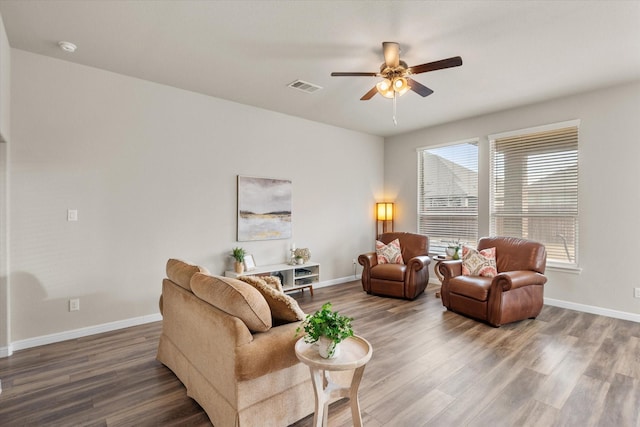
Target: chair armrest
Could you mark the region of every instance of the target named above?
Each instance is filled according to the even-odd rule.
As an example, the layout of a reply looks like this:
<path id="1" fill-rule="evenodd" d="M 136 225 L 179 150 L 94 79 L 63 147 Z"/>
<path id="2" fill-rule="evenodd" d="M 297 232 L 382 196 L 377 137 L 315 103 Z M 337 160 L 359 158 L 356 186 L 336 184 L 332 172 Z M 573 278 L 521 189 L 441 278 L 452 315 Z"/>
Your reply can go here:
<path id="1" fill-rule="evenodd" d="M 506 292 L 510 290 L 532 285 L 544 285 L 547 280 L 546 276 L 533 271 L 523 270 L 517 271 L 503 272 L 497 275 L 493 280 L 492 288 L 497 287 L 501 288 L 502 292 Z"/>
<path id="2" fill-rule="evenodd" d="M 428 256 L 424 255 L 422 256 L 417 256 L 410 259 L 406 264 L 408 268 L 417 271 L 422 270 L 420 269 L 425 268 L 430 264 L 431 260 L 432 259 Z"/>
<path id="3" fill-rule="evenodd" d="M 462 275 L 462 260 L 446 260 L 439 263 L 439 270 L 443 277 L 443 281 L 447 281 L 452 278 L 458 276 Z"/>
<path id="4" fill-rule="evenodd" d="M 359 264 L 363 266 L 365 270 L 369 269 L 374 266 L 377 265 L 377 256 L 375 252 L 370 252 L 363 254 L 359 255 L 358 260 Z"/>

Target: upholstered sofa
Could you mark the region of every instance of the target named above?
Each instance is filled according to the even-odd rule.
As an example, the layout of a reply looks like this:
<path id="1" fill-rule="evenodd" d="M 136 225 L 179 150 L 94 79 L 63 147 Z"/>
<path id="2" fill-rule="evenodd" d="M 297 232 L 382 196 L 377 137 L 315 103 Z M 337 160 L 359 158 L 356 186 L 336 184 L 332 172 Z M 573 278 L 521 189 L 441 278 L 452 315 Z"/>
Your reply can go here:
<path id="1" fill-rule="evenodd" d="M 185 386 L 188 395 L 200 404 L 216 427 L 286 426 L 314 412 L 314 396 L 308 368 L 297 360 L 294 349 L 298 321 L 287 323 L 272 316 L 275 309 L 256 288 L 243 281 L 208 274 L 205 268 L 170 258 L 166 267 L 167 278 L 163 280 L 160 307 L 163 318 L 157 359 L 173 371 Z"/>

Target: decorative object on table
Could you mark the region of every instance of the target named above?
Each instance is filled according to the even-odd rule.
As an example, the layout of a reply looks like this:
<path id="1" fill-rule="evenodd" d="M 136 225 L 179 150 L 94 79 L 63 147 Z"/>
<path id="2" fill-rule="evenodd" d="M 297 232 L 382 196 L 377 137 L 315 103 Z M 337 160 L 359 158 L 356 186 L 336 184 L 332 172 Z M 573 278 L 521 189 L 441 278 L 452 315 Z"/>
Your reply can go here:
<path id="1" fill-rule="evenodd" d="M 353 318 L 341 315 L 337 311 L 333 311 L 331 302 L 327 302 L 316 312 L 307 316 L 300 326 L 296 330 L 297 335 L 302 329 L 305 332 L 304 341 L 309 344 L 318 342 L 318 348 L 320 356 L 324 358 L 335 358 L 339 353 L 339 344 L 345 339 L 354 335 L 351 323 Z"/>
<path id="2" fill-rule="evenodd" d="M 309 262 L 310 258 L 310 252 L 308 248 L 297 248 L 299 249 L 295 249 L 294 254 L 296 258 L 296 259 L 301 258 L 303 259 L 303 263 Z"/>
<path id="3" fill-rule="evenodd" d="M 291 237 L 292 191 L 292 182 L 288 180 L 238 176 L 238 202 L 237 225 L 237 241 L 286 239 Z"/>
<path id="4" fill-rule="evenodd" d="M 304 264 L 304 258 L 302 256 L 298 255 L 295 256 L 296 263 L 297 265 L 301 265 Z"/>
<path id="5" fill-rule="evenodd" d="M 377 235 L 379 236 L 384 233 L 393 232 L 394 205 L 393 203 L 389 202 L 384 202 L 380 203 L 376 203 L 376 221 Z"/>
<path id="6" fill-rule="evenodd" d="M 447 243 L 450 245 L 446 248 L 445 252 L 449 259 L 459 260 L 461 257 L 462 244 L 459 239 L 456 241 L 452 241 Z"/>
<path id="7" fill-rule="evenodd" d="M 243 259 L 244 269 L 246 271 L 250 271 L 254 270 L 256 266 L 255 261 L 253 257 L 253 255 L 247 254 L 246 254 Z"/>
<path id="8" fill-rule="evenodd" d="M 244 249 L 240 247 L 237 247 L 232 250 L 231 256 L 235 259 L 234 266 L 234 271 L 239 274 L 243 273 L 244 269 L 244 263 L 243 265 L 245 255 L 246 253 Z"/>

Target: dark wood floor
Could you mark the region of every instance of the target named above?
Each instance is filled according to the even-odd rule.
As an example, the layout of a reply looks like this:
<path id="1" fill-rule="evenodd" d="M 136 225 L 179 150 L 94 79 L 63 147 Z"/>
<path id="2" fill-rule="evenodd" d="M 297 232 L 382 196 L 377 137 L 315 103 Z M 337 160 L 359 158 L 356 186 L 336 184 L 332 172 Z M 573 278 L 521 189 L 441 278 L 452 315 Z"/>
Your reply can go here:
<path id="1" fill-rule="evenodd" d="M 374 347 L 373 357 L 367 366 L 360 390 L 360 397 L 364 423 L 369 427 L 384 426 L 640 426 L 640 324 L 548 306 L 536 320 L 527 320 L 496 329 L 444 310 L 432 287 L 414 302 L 370 296 L 362 292 L 358 282 L 315 290 L 315 296 L 293 294 L 305 311 L 311 312 L 330 300 L 336 309 L 355 318 L 356 333 L 368 339 Z M 160 322 L 20 351 L 8 358 L 0 359 L 0 375 L 3 391 L 0 395 L 0 426 L 48 425 L 75 426 L 139 426 L 176 425 L 211 426 L 210 422 L 200 407 L 186 395 L 184 387 L 170 371 L 155 360 Z M 344 400 L 330 406 L 329 426 L 349 426 L 351 422 L 348 401 Z M 312 426 L 312 417 L 295 422 L 294 427 Z"/>

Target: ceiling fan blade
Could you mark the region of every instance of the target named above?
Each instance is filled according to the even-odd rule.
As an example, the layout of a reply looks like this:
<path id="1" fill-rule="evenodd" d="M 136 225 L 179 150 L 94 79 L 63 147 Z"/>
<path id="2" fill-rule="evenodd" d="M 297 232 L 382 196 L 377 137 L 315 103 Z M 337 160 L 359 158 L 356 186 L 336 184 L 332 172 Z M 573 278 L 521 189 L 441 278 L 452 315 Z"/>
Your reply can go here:
<path id="1" fill-rule="evenodd" d="M 368 100 L 372 98 L 377 92 L 377 89 L 375 85 L 371 90 L 368 91 L 365 95 L 360 98 L 360 100 Z"/>
<path id="2" fill-rule="evenodd" d="M 408 68 L 408 72 L 411 74 L 417 74 L 432 71 L 448 68 L 460 66 L 462 65 L 462 58 L 459 56 L 454 57 L 419 65 Z"/>
<path id="3" fill-rule="evenodd" d="M 409 88 L 423 97 L 425 97 L 433 93 L 434 91 L 418 82 L 410 78 L 407 78 L 407 81 Z"/>
<path id="4" fill-rule="evenodd" d="M 385 59 L 385 63 L 387 67 L 395 68 L 399 66 L 399 58 L 400 48 L 398 43 L 394 42 L 383 42 L 383 54 Z"/>
<path id="5" fill-rule="evenodd" d="M 332 71 L 331 76 L 372 76 L 374 77 L 379 75 L 379 73 L 373 72 L 333 72 Z"/>

